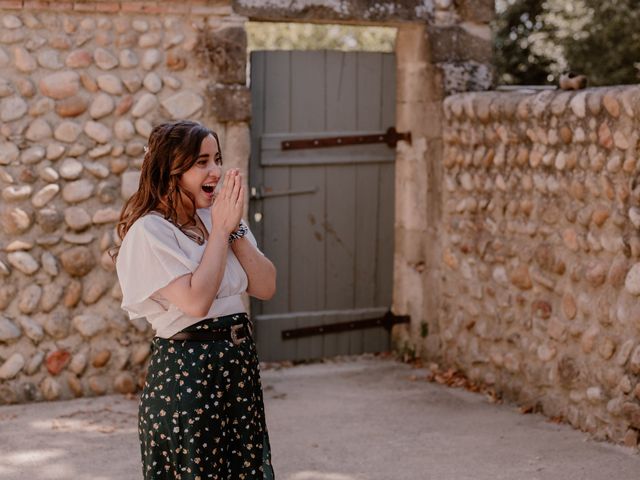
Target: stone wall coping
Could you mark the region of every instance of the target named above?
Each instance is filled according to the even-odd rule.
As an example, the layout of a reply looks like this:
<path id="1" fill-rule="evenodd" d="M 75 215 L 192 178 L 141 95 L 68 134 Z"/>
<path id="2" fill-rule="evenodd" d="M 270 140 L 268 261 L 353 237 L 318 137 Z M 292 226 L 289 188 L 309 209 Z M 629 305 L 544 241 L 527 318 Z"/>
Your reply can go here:
<path id="1" fill-rule="evenodd" d="M 177 2 L 166 0 L 151 1 L 147 0 L 139 1 L 87 0 L 0 0 L 0 11 L 4 10 L 13 11 L 21 10 L 28 11 L 45 11 L 91 13 L 127 13 L 160 14 L 211 15 L 224 16 L 233 14 L 230 2 L 222 1 L 198 0 L 185 0 L 181 2 Z"/>
<path id="2" fill-rule="evenodd" d="M 579 119 L 600 114 L 603 110 L 614 119 L 622 115 L 633 117 L 640 115 L 640 85 L 617 85 L 615 86 L 595 87 L 579 90 L 536 90 L 523 88 L 523 90 L 470 92 L 451 95 L 444 99 L 443 108 L 446 119 L 450 121 L 466 119 L 486 122 L 503 118 L 515 118 L 520 120 L 541 119 L 551 116 L 572 115 Z"/>

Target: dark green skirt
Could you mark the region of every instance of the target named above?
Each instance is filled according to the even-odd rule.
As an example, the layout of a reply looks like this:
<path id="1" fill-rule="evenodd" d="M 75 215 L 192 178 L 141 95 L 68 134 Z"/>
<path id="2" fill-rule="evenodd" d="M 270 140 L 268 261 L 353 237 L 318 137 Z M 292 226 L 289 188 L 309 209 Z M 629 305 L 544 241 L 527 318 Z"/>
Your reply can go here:
<path id="1" fill-rule="evenodd" d="M 139 404 L 138 429 L 141 446 L 144 480 L 192 480 L 214 479 L 219 480 L 274 480 L 268 434 L 266 427 L 258 361 L 254 341 L 249 337 L 237 346 L 230 340 L 218 340 L 209 342 L 177 341 L 155 337 L 152 341 L 152 351 L 145 383 Z M 186 329 L 191 331 L 249 322 L 247 314 L 241 313 L 203 321 Z"/>

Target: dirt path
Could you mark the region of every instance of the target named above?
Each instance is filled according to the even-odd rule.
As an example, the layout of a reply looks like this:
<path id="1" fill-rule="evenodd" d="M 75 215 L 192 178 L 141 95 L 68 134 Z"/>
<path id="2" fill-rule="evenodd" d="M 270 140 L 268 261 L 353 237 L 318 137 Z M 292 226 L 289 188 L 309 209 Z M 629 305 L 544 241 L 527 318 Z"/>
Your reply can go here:
<path id="1" fill-rule="evenodd" d="M 263 371 L 263 384 L 277 480 L 406 480 L 559 479 L 566 480 L 637 479 L 640 471 L 640 455 L 627 449 L 589 440 L 588 436 L 565 425 L 557 425 L 538 415 L 521 415 L 515 406 L 490 404 L 485 396 L 408 378 L 424 374 L 396 361 L 362 357 L 350 360 Z M 0 480 L 136 480 L 141 478 L 136 427 L 137 400 L 118 395 L 59 402 L 0 407 Z"/>

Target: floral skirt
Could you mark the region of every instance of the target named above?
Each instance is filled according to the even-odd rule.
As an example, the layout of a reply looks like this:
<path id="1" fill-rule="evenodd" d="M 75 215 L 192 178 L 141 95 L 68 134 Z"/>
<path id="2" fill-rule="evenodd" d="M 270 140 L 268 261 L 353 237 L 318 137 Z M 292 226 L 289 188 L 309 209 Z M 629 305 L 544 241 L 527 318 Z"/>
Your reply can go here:
<path id="1" fill-rule="evenodd" d="M 204 342 L 171 340 L 154 337 L 148 371 L 139 406 L 138 425 L 144 480 L 202 480 L 206 479 L 225 480 L 274 480 L 268 433 L 266 426 L 258 360 L 253 339 L 248 337 L 238 345 L 227 339 Z M 184 330 L 195 331 L 249 322 L 247 313 L 241 313 L 205 320 Z"/>

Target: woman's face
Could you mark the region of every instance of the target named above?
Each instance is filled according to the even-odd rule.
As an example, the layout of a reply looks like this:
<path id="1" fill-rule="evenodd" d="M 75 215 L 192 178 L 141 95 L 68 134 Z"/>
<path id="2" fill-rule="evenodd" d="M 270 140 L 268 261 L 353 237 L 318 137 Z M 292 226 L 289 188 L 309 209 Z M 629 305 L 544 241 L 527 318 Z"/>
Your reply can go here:
<path id="1" fill-rule="evenodd" d="M 195 204 L 196 208 L 205 208 L 211 206 L 214 195 L 214 191 L 222 174 L 222 160 L 216 140 L 211 134 L 203 139 L 198 157 L 194 165 L 182 175 L 179 181 L 179 185 L 182 190 L 189 191 L 195 199 Z M 183 201 L 185 205 L 189 205 L 190 203 L 187 197 L 183 195 Z"/>

